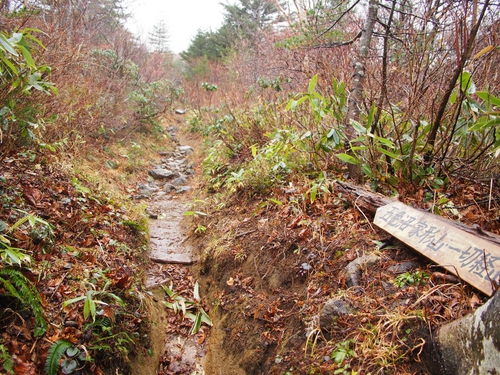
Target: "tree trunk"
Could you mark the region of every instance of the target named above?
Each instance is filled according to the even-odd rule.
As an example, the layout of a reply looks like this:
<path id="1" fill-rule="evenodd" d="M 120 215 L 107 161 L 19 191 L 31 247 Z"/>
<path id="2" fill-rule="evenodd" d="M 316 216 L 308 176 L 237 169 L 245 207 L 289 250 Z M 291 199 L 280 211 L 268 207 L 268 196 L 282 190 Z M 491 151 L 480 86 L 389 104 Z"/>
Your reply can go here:
<path id="1" fill-rule="evenodd" d="M 273 0 L 273 4 L 275 5 L 279 12 L 286 21 L 288 24 L 290 28 L 292 28 L 294 24 L 294 22 L 290 15 L 288 11 L 284 9 L 280 2 L 280 0 Z"/>
<path id="2" fill-rule="evenodd" d="M 449 375 L 459 375 L 474 374 L 478 375 L 497 374 L 500 368 L 500 326 L 498 319 L 500 312 L 500 293 L 497 292 L 488 302 L 471 314 L 440 327 L 436 333 L 433 340 L 427 342 L 422 358 L 432 374 Z"/>
<path id="3" fill-rule="evenodd" d="M 378 6 L 377 0 L 369 0 L 367 16 L 365 22 L 364 28 L 361 35 L 358 55 L 354 63 L 354 70 L 348 108 L 348 112 L 346 128 L 346 135 L 348 143 L 347 148 L 347 154 L 354 156 L 353 145 L 351 141 L 356 138 L 355 131 L 351 124 L 351 120 L 359 121 L 360 117 L 361 107 L 363 99 L 363 91 L 365 79 L 365 70 L 366 60 L 368 56 L 371 40 L 377 16 Z M 362 181 L 362 174 L 360 165 L 348 164 L 349 174 L 352 179 L 358 183 Z"/>

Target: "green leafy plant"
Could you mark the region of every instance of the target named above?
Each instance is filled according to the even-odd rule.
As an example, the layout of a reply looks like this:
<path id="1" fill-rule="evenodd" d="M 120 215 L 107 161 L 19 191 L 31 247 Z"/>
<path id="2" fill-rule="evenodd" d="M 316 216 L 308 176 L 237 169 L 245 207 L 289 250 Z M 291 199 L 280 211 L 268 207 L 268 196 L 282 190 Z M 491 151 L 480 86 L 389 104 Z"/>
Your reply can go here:
<path id="1" fill-rule="evenodd" d="M 124 302 L 121 298 L 114 294 L 105 290 L 109 283 L 107 283 L 101 291 L 94 290 L 90 290 L 83 296 L 76 297 L 66 301 L 63 303 L 63 307 L 82 301 L 84 302 L 83 307 L 83 313 L 84 319 L 88 319 L 90 315 L 93 321 L 95 321 L 97 313 L 97 305 L 107 305 L 109 304 L 101 300 L 96 299 L 96 297 L 102 297 L 106 298 L 111 299 L 118 303 L 119 305 L 124 306 Z"/>
<path id="2" fill-rule="evenodd" d="M 334 374 L 340 374 L 344 375 L 355 374 L 356 372 L 350 370 L 350 366 L 349 363 L 343 363 L 348 359 L 357 357 L 356 352 L 350 347 L 354 344 L 354 340 L 349 339 L 342 342 L 336 344 L 335 349 L 331 352 L 330 358 L 340 367 L 334 371 Z"/>
<path id="3" fill-rule="evenodd" d="M 312 203 L 314 203 L 318 194 L 330 194 L 330 190 L 328 186 L 328 184 L 326 172 L 322 171 L 318 177 L 313 182 L 311 188 L 304 195 L 309 196 L 311 204 Z"/>
<path id="4" fill-rule="evenodd" d="M 50 238 L 53 234 L 53 226 L 44 220 L 20 210 L 18 211 L 25 215 L 10 227 L 4 222 L 0 220 L 0 233 L 4 232 L 6 234 L 0 234 L 0 259 L 6 264 L 20 266 L 24 263 L 27 264 L 31 263 L 31 257 L 27 254 L 25 254 L 25 250 L 17 248 L 11 246 L 11 242 L 7 236 L 26 223 L 30 225 L 33 230 L 33 235 L 37 237 L 46 237 Z M 43 229 L 37 231 L 37 225 L 41 225 Z"/>
<path id="5" fill-rule="evenodd" d="M 333 79 L 332 84 L 333 94 L 329 96 L 322 95 L 317 91 L 318 77 L 316 74 L 310 81 L 308 87 L 307 92 L 300 95 L 297 99 L 293 99 L 289 101 L 286 107 L 287 111 L 295 112 L 298 124 L 314 124 L 314 126 L 308 126 L 302 134 L 300 138 L 302 142 L 302 147 L 304 151 L 314 156 L 313 161 L 319 168 L 319 158 L 324 156 L 343 146 L 344 135 L 342 130 L 346 112 L 347 94 L 345 83 Z M 307 110 L 298 111 L 307 104 Z"/>
<path id="6" fill-rule="evenodd" d="M 213 92 L 218 90 L 218 86 L 214 84 L 210 84 L 206 82 L 203 82 L 201 85 L 203 89 L 207 90 L 205 91 Z"/>
<path id="7" fill-rule="evenodd" d="M 0 362 L 2 365 L 5 371 L 10 374 L 14 374 L 12 357 L 11 356 L 5 345 L 1 344 L 0 345 Z"/>
<path id="8" fill-rule="evenodd" d="M 122 355 L 127 356 L 131 345 L 134 345 L 134 340 L 124 331 L 112 334 L 111 335 L 112 329 L 109 319 L 102 319 L 99 323 L 95 323 L 100 325 L 102 332 L 98 334 L 98 338 L 93 342 L 89 349 L 93 350 L 108 351 L 112 351 L 116 353 L 120 353 Z"/>
<path id="9" fill-rule="evenodd" d="M 395 285 L 401 288 L 409 285 L 413 285 L 417 286 L 425 283 L 429 279 L 429 275 L 425 272 L 418 270 L 412 273 L 406 272 L 401 274 L 396 277 L 393 282 Z"/>
<path id="10" fill-rule="evenodd" d="M 0 221 L 0 233 L 3 232 L 6 234 L 0 234 L 0 259 L 6 266 L 0 269 L 0 283 L 4 290 L 3 295 L 15 298 L 23 307 L 30 308 L 34 315 L 36 324 L 34 331 L 35 336 L 42 336 L 47 331 L 47 325 L 45 321 L 40 295 L 35 287 L 23 274 L 20 270 L 13 268 L 14 266 L 19 267 L 30 264 L 32 260 L 30 255 L 26 254 L 24 249 L 12 247 L 8 235 L 26 223 L 28 223 L 34 228 L 40 223 L 52 234 L 52 226 L 45 221 L 33 215 L 22 212 L 26 215 L 20 219 L 9 228 L 5 222 Z"/>
<path id="11" fill-rule="evenodd" d="M 0 93 L 0 136 L 2 129 L 9 136 L 14 138 L 19 137 L 24 140 L 29 141 L 35 138 L 34 131 L 40 124 L 33 104 L 20 99 L 31 93 L 31 91 L 36 90 L 47 93 L 52 92 L 57 94 L 57 90 L 52 83 L 46 81 L 42 78 L 50 72 L 50 66 L 37 66 L 32 53 L 37 48 L 45 48 L 41 41 L 32 35 L 42 31 L 32 28 L 27 28 L 8 35 L 0 31 Z"/>
<path id="12" fill-rule="evenodd" d="M 48 375 L 56 375 L 59 373 L 59 369 L 64 374 L 71 374 L 76 371 L 78 367 L 81 367 L 81 362 L 87 360 L 85 351 L 81 350 L 70 342 L 62 339 L 53 343 L 49 349 L 45 365 L 45 373 Z"/>
<path id="13" fill-rule="evenodd" d="M 130 94 L 130 98 L 135 105 L 136 118 L 143 123 L 154 125 L 154 129 L 160 132 L 162 131 L 162 127 L 157 127 L 157 117 L 166 111 L 167 107 L 164 102 L 167 98 L 170 89 L 168 83 L 161 81 L 155 81 L 157 82 L 144 83 L 136 90 Z"/>
<path id="14" fill-rule="evenodd" d="M 196 282 L 194 286 L 193 295 L 193 300 L 188 300 L 180 294 L 174 292 L 172 282 L 169 287 L 163 285 L 163 289 L 171 301 L 163 301 L 166 307 L 174 311 L 175 314 L 182 313 L 186 317 L 190 319 L 193 323 L 191 330 L 191 334 L 196 334 L 201 327 L 202 323 L 212 326 L 212 321 L 201 305 L 201 298 L 199 292 L 199 284 Z"/>
<path id="15" fill-rule="evenodd" d="M 279 207 L 283 206 L 283 202 L 275 198 L 269 198 L 264 201 L 260 203 L 257 207 L 256 212 L 261 209 L 266 207 L 266 208 L 274 205 Z"/>
<path id="16" fill-rule="evenodd" d="M 194 231 L 194 232 L 198 234 L 205 233 L 207 229 L 206 227 L 200 224 L 199 223 Z"/>
<path id="17" fill-rule="evenodd" d="M 38 337 L 44 335 L 47 329 L 47 324 L 45 320 L 42 305 L 42 301 L 39 293 L 30 281 L 18 270 L 9 267 L 0 268 L 0 283 L 5 291 L 4 295 L 17 299 L 22 306 L 31 309 L 35 317 L 36 325 L 34 331 L 34 335 Z"/>
<path id="18" fill-rule="evenodd" d="M 281 75 L 279 77 L 273 78 L 259 77 L 257 81 L 257 85 L 261 88 L 264 89 L 271 88 L 279 92 L 283 90 L 283 83 L 290 83 L 291 79 L 290 78 L 286 78 Z"/>
<path id="19" fill-rule="evenodd" d="M 19 266 L 24 263 L 28 263 L 27 264 L 31 262 L 31 256 L 24 253 L 25 250 L 17 248 L 11 246 L 10 240 L 3 235 L 0 235 L 0 257 L 2 261 L 6 264 L 11 265 L 15 265 Z"/>
<path id="20" fill-rule="evenodd" d="M 500 154 L 500 98 L 494 95 L 489 91 L 475 91 L 475 85 L 469 72 L 463 71 L 460 80 L 460 89 L 466 97 L 463 108 L 463 120 L 468 124 L 468 135 L 474 140 L 479 140 L 484 139 L 488 141 L 489 145 L 492 149 L 494 157 L 498 157 Z M 456 90 L 450 101 L 454 101 L 458 95 Z M 473 95 L 477 96 L 478 100 L 474 100 Z"/>
<path id="21" fill-rule="evenodd" d="M 196 217 L 203 216 L 207 216 L 207 213 L 200 211 L 186 211 L 182 214 L 185 216 L 191 216 Z"/>

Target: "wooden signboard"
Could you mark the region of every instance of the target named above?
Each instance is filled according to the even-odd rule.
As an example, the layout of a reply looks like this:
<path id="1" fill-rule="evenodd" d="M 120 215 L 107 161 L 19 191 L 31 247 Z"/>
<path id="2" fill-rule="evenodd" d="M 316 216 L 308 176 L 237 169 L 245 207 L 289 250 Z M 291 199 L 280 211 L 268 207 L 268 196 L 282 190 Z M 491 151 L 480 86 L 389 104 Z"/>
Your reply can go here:
<path id="1" fill-rule="evenodd" d="M 498 281 L 500 276 L 500 246 L 461 230 L 445 219 L 410 207 L 400 202 L 395 202 L 378 208 L 375 216 L 374 223 L 392 235 L 459 277 L 491 297 L 494 291 L 490 280 Z"/>

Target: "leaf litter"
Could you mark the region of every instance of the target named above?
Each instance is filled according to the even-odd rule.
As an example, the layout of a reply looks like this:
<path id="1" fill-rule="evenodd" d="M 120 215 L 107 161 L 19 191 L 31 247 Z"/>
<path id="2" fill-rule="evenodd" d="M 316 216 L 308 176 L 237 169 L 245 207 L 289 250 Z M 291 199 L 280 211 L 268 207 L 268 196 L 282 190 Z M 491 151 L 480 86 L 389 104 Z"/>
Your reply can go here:
<path id="1" fill-rule="evenodd" d="M 372 228 L 366 216 L 335 190 L 309 203 L 301 191 L 290 192 L 277 188 L 271 194 L 281 205 L 263 205 L 259 198 L 235 193 L 222 209 L 213 205 L 206 216 L 193 218 L 192 225 L 203 226 L 207 231 L 191 233 L 191 244 L 199 249 L 200 263 L 192 268 L 175 265 L 154 264 L 144 268 L 146 246 L 144 228 L 129 218 L 124 208 L 105 194 L 95 194 L 84 176 L 77 176 L 71 181 L 63 171 L 55 170 L 43 162 L 44 155 L 38 155 L 35 163 L 16 154 L 6 158 L 0 167 L 0 187 L 2 194 L 0 219 L 8 228 L 28 214 L 50 223 L 51 227 L 38 223 L 21 225 L 9 235 L 10 245 L 25 250 L 36 262 L 20 270 L 39 290 L 48 325 L 46 336 L 36 338 L 32 333 L 36 322 L 28 308 L 17 313 L 18 301 L 2 296 L 2 329 L 2 342 L 11 354 L 15 373 L 40 374 L 52 344 L 64 340 L 86 351 L 94 362 L 82 362 L 86 373 L 100 374 L 111 368 L 129 368 L 123 353 L 149 352 L 148 321 L 143 283 L 145 273 L 165 282 L 172 282 L 176 292 L 191 301 L 196 280 L 200 280 L 203 307 L 214 322 L 214 328 L 203 325 L 195 336 L 190 335 L 193 321 L 166 308 L 165 333 L 178 336 L 178 346 L 165 352 L 160 361 L 158 374 L 181 374 L 199 370 L 195 365 L 177 366 L 189 339 L 208 349 L 205 373 L 223 368 L 232 373 L 349 373 L 351 369 L 359 374 L 378 373 L 426 373 L 419 362 L 424 342 L 422 331 L 430 332 L 442 323 L 459 318 L 483 303 L 484 297 L 382 232 Z M 457 181 L 448 193 L 458 211 L 442 210 L 446 214 L 498 234 L 499 228 L 496 201 L 490 210 L 485 209 L 489 192 L 486 185 Z M 83 317 L 84 301 L 63 306 L 64 302 L 85 295 L 92 290 L 112 293 L 124 300 L 125 308 L 103 293 L 96 324 Z M 373 252 L 380 256 L 378 265 L 362 271 L 359 286 L 347 287 L 344 269 L 354 259 Z M 425 283 L 396 286 L 391 266 L 409 261 L 416 263 L 411 272 L 423 272 L 429 276 Z M 334 318 L 330 327 L 321 327 L 318 322 L 322 306 L 332 297 L 346 301 L 354 312 Z M 433 202 L 422 203 L 423 191 L 404 197 L 407 203 L 431 209 Z M 120 349 L 113 355 L 101 355 L 105 346 Z"/>
<path id="2" fill-rule="evenodd" d="M 1 319 L 2 330 L 1 341 L 12 357 L 14 373 L 42 374 L 52 344 L 64 339 L 87 354 L 78 364 L 78 372 L 100 374 L 117 367 L 127 372 L 129 356 L 147 348 L 149 344 L 144 335 L 148 330 L 147 312 L 142 305 L 142 283 L 144 256 L 147 247 L 145 230 L 141 231 L 128 216 L 123 205 L 92 186 L 84 175 L 76 175 L 71 180 L 66 172 L 55 167 L 54 160 L 47 162 L 51 155 L 37 153 L 34 161 L 16 153 L 5 158 L 0 166 L 1 181 L 0 220 L 10 229 L 25 218 L 30 219 L 8 232 L 1 233 L 9 239 L 10 246 L 20 249 L 34 260 L 28 264 L 9 266 L 4 262 L 1 266 L 3 271 L 7 266 L 21 272 L 34 286 L 40 295 L 47 328 L 46 335 L 38 337 L 32 334 L 37 323 L 29 306 L 22 306 L 22 300 L 13 298 L 0 287 Z M 65 304 L 75 298 L 79 299 L 73 303 Z"/>
<path id="3" fill-rule="evenodd" d="M 210 304 L 214 326 L 206 363 L 206 373 L 216 373 L 219 368 L 230 368 L 233 374 L 345 374 L 403 374 L 428 373 L 421 358 L 425 343 L 439 325 L 459 318 L 473 311 L 486 300 L 483 295 L 374 226 L 370 222 L 373 218 L 364 213 L 332 186 L 330 191 L 310 203 L 305 190 L 292 192 L 277 187 L 267 195 L 279 201 L 282 205 L 262 205 L 264 197 L 247 195 L 242 191 L 230 195 L 224 205 L 206 204 L 213 208 L 206 217 L 193 221 L 193 229 L 201 223 L 208 233 L 192 235 L 200 252 L 200 263 L 197 267 Z M 498 207 L 495 203 L 488 212 L 483 204 L 473 203 L 490 194 L 488 187 L 478 184 L 473 188 L 465 181 L 456 181 L 446 194 L 456 204 L 451 208 L 462 207 L 458 211 L 439 207 L 441 214 L 453 219 L 462 213 L 464 222 L 477 225 L 499 234 Z M 346 265 L 366 254 L 376 254 L 379 260 L 374 266 L 362 268 L 358 285 L 349 286 L 346 281 Z M 320 323 L 323 306 L 331 299 L 346 302 L 350 313 L 333 316 L 328 326 Z M 405 196 L 406 203 L 433 210 L 433 202 L 421 202 L 419 192 Z M 397 271 L 395 267 L 407 263 L 410 267 L 406 274 Z M 221 198 L 207 195 L 205 202 Z M 399 284 L 394 281 L 399 275 L 403 276 Z"/>

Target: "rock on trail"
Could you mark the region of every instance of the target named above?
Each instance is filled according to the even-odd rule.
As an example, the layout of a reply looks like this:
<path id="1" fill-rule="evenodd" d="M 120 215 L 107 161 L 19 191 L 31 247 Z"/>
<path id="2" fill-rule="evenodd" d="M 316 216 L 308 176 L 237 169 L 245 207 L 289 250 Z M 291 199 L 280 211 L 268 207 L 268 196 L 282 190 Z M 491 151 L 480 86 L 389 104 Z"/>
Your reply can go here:
<path id="1" fill-rule="evenodd" d="M 151 221 L 149 228 L 150 230 L 150 246 L 151 248 L 150 259 L 156 262 L 162 263 L 179 264 L 190 264 L 194 263 L 194 259 L 192 250 L 190 246 L 184 242 L 186 237 L 183 229 L 181 223 L 185 209 L 184 205 L 180 202 L 176 200 L 166 200 L 154 202 L 154 207 L 162 213 L 157 214 L 158 219 Z"/>
<path id="2" fill-rule="evenodd" d="M 190 190 L 189 178 L 194 172 L 194 165 L 189 163 L 188 157 L 193 151 L 193 147 L 186 145 L 178 145 L 175 151 L 160 153 L 161 159 L 160 164 L 155 164 L 148 172 L 149 180 L 136 186 L 137 190 L 136 199 L 148 200 L 147 212 L 151 219 L 149 226 L 150 236 L 150 258 L 153 262 L 172 264 L 183 264 L 188 265 L 194 263 L 193 249 L 185 242 L 187 236 L 181 224 L 186 208 L 179 196 Z M 155 280 L 148 280 L 149 287 L 155 284 Z"/>

